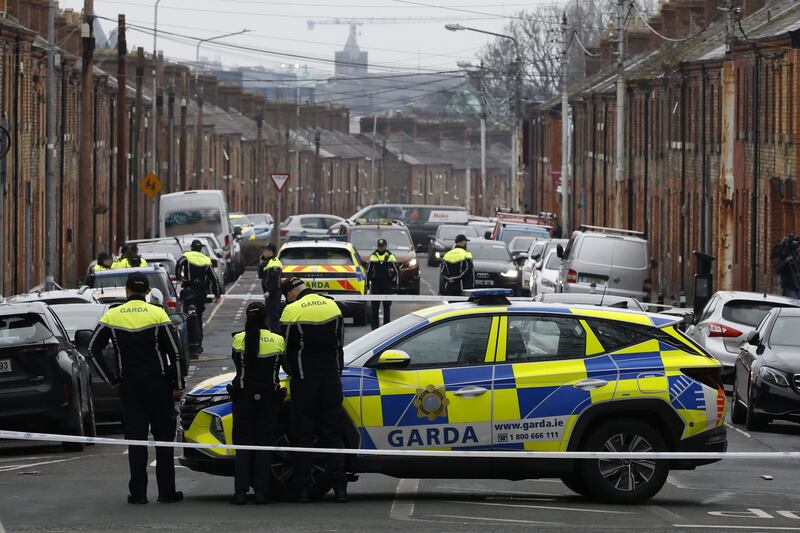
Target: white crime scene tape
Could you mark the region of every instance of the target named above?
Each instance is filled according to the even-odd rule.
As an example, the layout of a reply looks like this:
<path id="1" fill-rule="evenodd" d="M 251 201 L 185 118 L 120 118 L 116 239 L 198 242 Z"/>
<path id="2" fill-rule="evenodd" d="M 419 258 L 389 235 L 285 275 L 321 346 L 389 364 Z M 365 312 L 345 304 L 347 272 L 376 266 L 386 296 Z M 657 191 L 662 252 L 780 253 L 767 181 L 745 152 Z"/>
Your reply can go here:
<path id="1" fill-rule="evenodd" d="M 185 449 L 206 449 L 284 452 L 307 452 L 329 454 L 426 457 L 518 458 L 537 459 L 630 459 L 634 460 L 647 459 L 696 460 L 733 459 L 800 459 L 800 452 L 620 452 L 576 451 L 554 452 L 520 450 L 516 451 L 456 450 L 398 449 L 381 449 L 321 448 L 278 446 L 215 444 L 123 439 L 25 432 L 0 430 L 0 439 L 47 442 L 66 442 L 128 446 L 163 447 Z"/>

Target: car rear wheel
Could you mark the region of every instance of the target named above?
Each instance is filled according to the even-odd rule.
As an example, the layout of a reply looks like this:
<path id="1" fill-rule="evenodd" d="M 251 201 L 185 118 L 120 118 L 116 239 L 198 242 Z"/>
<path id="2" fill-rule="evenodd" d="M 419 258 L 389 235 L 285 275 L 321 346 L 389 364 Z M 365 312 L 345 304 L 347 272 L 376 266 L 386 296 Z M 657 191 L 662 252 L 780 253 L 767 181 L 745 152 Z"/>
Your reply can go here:
<path id="1" fill-rule="evenodd" d="M 633 504 L 645 502 L 657 494 L 666 482 L 669 470 L 666 462 L 646 459 L 604 459 L 602 460 L 586 460 L 579 463 L 578 470 L 588 491 L 594 498 L 611 503 L 624 504 Z M 591 432 L 584 443 L 583 449 L 593 451 L 620 452 L 642 452 L 663 451 L 667 448 L 664 439 L 654 427 L 637 419 L 618 419 L 601 425 Z"/>
<path id="2" fill-rule="evenodd" d="M 735 424 L 742 424 L 746 423 L 747 417 L 747 408 L 742 403 L 736 384 L 736 378 L 734 378 L 734 385 L 732 395 L 731 420 Z"/>
<path id="3" fill-rule="evenodd" d="M 92 395 L 89 393 L 88 408 L 88 413 L 84 417 L 84 435 L 90 437 L 97 437 L 96 425 L 96 421 Z"/>
<path id="4" fill-rule="evenodd" d="M 768 417 L 755 413 L 753 408 L 755 407 L 752 392 L 752 386 L 751 390 L 748 394 L 748 403 L 745 415 L 745 422 L 747 430 L 754 430 L 756 431 L 765 429 L 771 420 Z"/>
<path id="5" fill-rule="evenodd" d="M 271 457 L 271 477 L 270 489 L 272 498 L 276 500 L 285 500 L 293 495 L 295 489 L 291 484 L 291 480 L 294 474 L 295 466 L 294 456 L 287 452 L 272 452 Z M 312 454 L 312 465 L 311 472 L 312 484 L 309 490 L 309 498 L 318 500 L 330 491 L 332 485 L 327 474 L 327 454 Z M 279 422 L 279 436 L 276 442 L 275 446 L 292 446 L 288 416 L 283 416 Z"/>
<path id="6" fill-rule="evenodd" d="M 73 399 L 76 414 L 75 415 L 76 421 L 74 426 L 65 433 L 81 437 L 85 436 L 85 422 L 82 409 L 81 408 L 82 400 L 79 396 Z M 69 452 L 78 452 L 83 451 L 85 447 L 85 443 L 81 442 L 62 442 L 62 450 Z"/>

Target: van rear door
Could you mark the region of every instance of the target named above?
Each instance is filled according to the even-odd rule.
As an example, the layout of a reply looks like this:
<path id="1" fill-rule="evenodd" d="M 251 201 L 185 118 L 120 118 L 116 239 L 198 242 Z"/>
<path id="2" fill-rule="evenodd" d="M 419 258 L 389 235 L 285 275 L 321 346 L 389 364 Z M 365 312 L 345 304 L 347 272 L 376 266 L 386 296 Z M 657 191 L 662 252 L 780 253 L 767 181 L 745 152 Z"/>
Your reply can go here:
<path id="1" fill-rule="evenodd" d="M 628 239 L 616 237 L 608 237 L 613 239 L 613 261 L 611 265 L 611 273 L 609 289 L 619 291 L 623 291 L 640 294 L 645 292 L 645 283 L 649 276 L 647 241 L 639 239 Z"/>

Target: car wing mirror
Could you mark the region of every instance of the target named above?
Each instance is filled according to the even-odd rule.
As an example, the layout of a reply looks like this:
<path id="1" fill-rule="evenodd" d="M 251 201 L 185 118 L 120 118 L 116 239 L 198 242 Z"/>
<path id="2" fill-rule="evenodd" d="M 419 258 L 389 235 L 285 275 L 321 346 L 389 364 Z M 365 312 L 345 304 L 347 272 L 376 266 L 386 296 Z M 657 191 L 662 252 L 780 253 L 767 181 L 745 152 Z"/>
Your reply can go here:
<path id="1" fill-rule="evenodd" d="M 556 254 L 558 258 L 563 259 L 564 255 L 564 249 L 562 245 L 560 244 L 558 244 L 556 248 Z"/>
<path id="2" fill-rule="evenodd" d="M 386 350 L 380 354 L 376 365 L 378 368 L 391 369 L 398 369 L 407 367 L 411 361 L 410 357 L 406 352 L 399 350 Z"/>
<path id="3" fill-rule="evenodd" d="M 78 349 L 84 349 L 88 348 L 94 333 L 92 330 L 76 330 L 74 337 L 74 346 Z"/>
<path id="4" fill-rule="evenodd" d="M 422 252 L 424 248 L 423 245 L 419 244 L 416 244 L 414 247 L 415 251 L 419 253 L 420 252 Z"/>
<path id="5" fill-rule="evenodd" d="M 758 332 L 759 331 L 753 330 L 747 334 L 746 340 L 749 345 L 754 346 L 759 346 L 760 344 L 760 336 Z"/>
<path id="6" fill-rule="evenodd" d="M 221 259 L 224 257 L 224 253 L 222 249 L 216 248 L 218 249 L 214 249 L 214 252 L 216 256 L 220 259 Z"/>

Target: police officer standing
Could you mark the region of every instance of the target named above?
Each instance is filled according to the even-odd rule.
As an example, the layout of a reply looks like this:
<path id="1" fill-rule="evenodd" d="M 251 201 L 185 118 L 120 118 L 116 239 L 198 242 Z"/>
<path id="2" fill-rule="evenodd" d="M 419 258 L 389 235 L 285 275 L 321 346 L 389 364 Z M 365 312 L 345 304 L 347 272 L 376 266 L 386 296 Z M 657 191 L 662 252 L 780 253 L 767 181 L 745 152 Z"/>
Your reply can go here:
<path id="1" fill-rule="evenodd" d="M 287 301 L 280 320 L 285 329 L 286 351 L 281 363 L 290 378 L 290 411 L 292 434 L 295 445 L 301 447 L 313 447 L 314 436 L 319 435 L 321 447 L 343 448 L 342 391 L 340 375 L 343 364 L 343 318 L 340 308 L 332 299 L 309 290 L 300 278 L 289 278 L 280 285 Z M 295 490 L 294 499 L 299 502 L 310 502 L 311 474 L 311 454 L 301 453 L 296 457 L 294 477 L 292 483 Z M 337 502 L 343 503 L 348 500 L 346 488 L 347 482 L 344 469 L 344 456 L 339 454 L 328 454 L 327 473 L 331 480 Z"/>
<path id="2" fill-rule="evenodd" d="M 138 254 L 138 246 L 132 243 L 130 244 L 123 245 L 122 250 L 122 256 L 118 260 L 113 262 L 111 266 L 112 269 L 132 268 L 142 268 L 148 266 L 147 262 Z"/>
<path id="3" fill-rule="evenodd" d="M 202 353 L 203 329 L 203 316 L 208 288 L 210 287 L 214 295 L 214 302 L 218 303 L 220 296 L 220 287 L 212 266 L 211 260 L 202 252 L 202 242 L 196 239 L 191 242 L 191 249 L 183 253 L 176 265 L 176 278 L 182 282 L 182 289 L 180 297 L 189 312 L 190 319 L 189 336 L 190 351 L 193 356 Z"/>
<path id="4" fill-rule="evenodd" d="M 276 248 L 274 244 L 268 243 L 263 248 L 259 263 L 258 273 L 264 294 L 266 309 L 269 321 L 268 328 L 274 332 L 279 332 L 279 314 L 281 298 L 280 284 L 282 269 L 282 264 L 275 256 L 276 252 Z"/>
<path id="5" fill-rule="evenodd" d="M 228 387 L 233 406 L 233 444 L 254 445 L 273 445 L 275 424 L 284 395 L 280 387 L 279 374 L 279 356 L 285 352 L 284 338 L 265 328 L 267 309 L 261 301 L 249 304 L 245 312 L 246 316 L 245 330 L 234 335 L 232 356 L 236 371 L 236 375 Z M 267 451 L 236 450 L 234 494 L 230 501 L 233 505 L 244 505 L 247 501 L 247 493 L 251 486 L 255 490 L 254 501 L 257 505 L 269 503 L 270 467 L 271 454 Z"/>
<path id="6" fill-rule="evenodd" d="M 392 294 L 399 279 L 396 257 L 387 248 L 387 241 L 380 238 L 377 242 L 377 249 L 370 255 L 367 273 L 367 278 L 370 288 L 370 294 L 377 295 Z M 379 312 L 381 302 L 373 301 L 371 305 L 371 326 L 373 330 L 379 328 Z M 391 322 L 390 313 L 391 301 L 383 301 L 384 324 Z"/>
<path id="7" fill-rule="evenodd" d="M 440 274 L 444 282 L 440 284 L 442 288 L 442 295 L 453 296 L 459 296 L 463 294 L 463 290 L 472 288 L 474 284 L 474 270 L 472 262 L 472 254 L 467 249 L 467 244 L 469 241 L 465 235 L 461 234 L 456 236 L 454 248 L 450 249 L 442 258 Z"/>
<path id="8" fill-rule="evenodd" d="M 147 440 L 149 431 L 157 441 L 174 441 L 176 427 L 176 415 L 174 403 L 182 396 L 184 385 L 179 351 L 170 319 L 161 307 L 146 303 L 145 299 L 150 289 L 147 277 L 139 272 L 128 275 L 126 286 L 127 303 L 111 309 L 101 318 L 90 343 L 88 357 L 94 364 L 100 376 L 113 388 L 119 388 L 125 438 L 133 440 Z M 130 446 L 128 455 L 130 474 L 128 504 L 147 504 L 147 476 L 148 452 L 146 446 Z M 158 501 L 164 503 L 180 502 L 184 493 L 175 490 L 174 448 L 158 447 L 156 451 L 156 474 L 158 489 Z M 112 341 L 117 361 L 116 374 L 107 366 L 102 353 L 109 340 Z"/>

